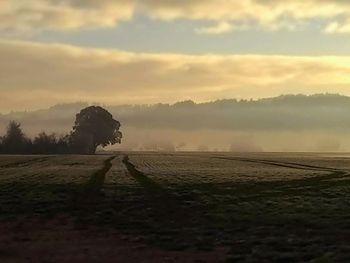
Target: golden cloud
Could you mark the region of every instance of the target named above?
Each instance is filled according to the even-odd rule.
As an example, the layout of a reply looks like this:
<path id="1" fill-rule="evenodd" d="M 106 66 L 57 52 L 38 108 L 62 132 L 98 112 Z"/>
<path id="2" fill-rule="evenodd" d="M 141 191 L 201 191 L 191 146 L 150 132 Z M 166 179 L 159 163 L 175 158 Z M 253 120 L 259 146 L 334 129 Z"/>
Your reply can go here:
<path id="1" fill-rule="evenodd" d="M 350 57 L 308 57 L 257 55 L 207 55 L 155 54 L 135 53 L 103 49 L 89 49 L 57 44 L 43 44 L 14 41 L 0 41 L 0 111 L 39 108 L 57 103 L 81 101 L 108 103 L 110 104 L 172 102 L 187 99 L 202 101 L 223 98 L 241 97 L 248 98 L 264 97 L 297 92 L 308 94 L 318 92 L 339 92 L 345 94 L 350 94 Z"/>
<path id="2" fill-rule="evenodd" d="M 206 31 L 213 34 L 228 32 L 233 28 L 247 28 L 254 26 L 267 30 L 276 30 L 281 28 L 292 29 L 305 25 L 310 19 L 324 19 L 330 23 L 324 30 L 329 33 L 349 33 L 350 2 L 345 0 L 288 0 L 282 1 L 276 0 L 184 0 L 106 0 L 9 0 L 0 2 L 0 29 L 10 32 L 17 31 L 48 29 L 63 30 L 90 27 L 102 27 L 113 26 L 122 21 L 129 20 L 137 13 L 161 20 L 185 19 L 214 21 L 219 23 L 216 28 L 210 28 Z"/>
<path id="3" fill-rule="evenodd" d="M 217 26 L 209 27 L 198 28 L 194 31 L 199 34 L 203 34 L 214 35 L 226 33 L 231 31 L 235 29 L 234 28 L 231 23 L 225 22 L 221 22 L 216 25 Z"/>
<path id="4" fill-rule="evenodd" d="M 21 31 L 19 32 L 35 30 L 48 29 L 64 30 L 75 29 L 86 27 L 102 27 L 113 26 L 120 21 L 126 20 L 132 17 L 134 10 L 134 5 L 133 1 L 125 0 L 112 1 L 112 0 L 50 0 L 9 0 L 0 2 L 0 29 L 6 32 Z"/>

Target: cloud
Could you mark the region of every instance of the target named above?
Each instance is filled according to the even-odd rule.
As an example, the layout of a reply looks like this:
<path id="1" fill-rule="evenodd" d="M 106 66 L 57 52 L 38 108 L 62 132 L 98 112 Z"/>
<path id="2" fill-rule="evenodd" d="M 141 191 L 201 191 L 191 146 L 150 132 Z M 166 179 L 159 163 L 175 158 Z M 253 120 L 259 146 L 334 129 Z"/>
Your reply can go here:
<path id="1" fill-rule="evenodd" d="M 200 101 L 231 97 L 252 98 L 278 95 L 282 93 L 294 93 L 337 92 L 349 94 L 350 78 L 350 57 L 308 57 L 257 55 L 198 55 L 134 53 L 107 49 L 89 49 L 57 44 L 44 44 L 16 41 L 0 41 L 0 112 L 21 109 L 28 109 L 45 107 L 57 103 L 82 101 L 106 103 L 111 104 L 171 102 L 189 99 Z"/>
<path id="2" fill-rule="evenodd" d="M 25 0 L 9 0 L 0 2 L 0 29 L 4 32 L 9 32 L 41 30 L 70 30 L 84 28 L 114 26 L 123 21 L 127 21 L 139 14 L 161 20 L 190 19 L 188 20 L 211 21 L 218 23 L 216 28 L 208 29 L 208 32 L 228 32 L 230 24 L 234 29 L 239 25 L 246 29 L 254 27 L 266 30 L 292 29 L 305 27 L 309 21 L 322 20 L 330 23 L 324 30 L 328 32 L 348 33 L 348 23 L 342 25 L 342 21 L 350 19 L 350 2 L 345 0 L 287 0 L 283 1 L 277 0 L 190 0 L 117 0 Z"/>
<path id="3" fill-rule="evenodd" d="M 229 23 L 225 22 L 221 22 L 216 25 L 212 27 L 209 27 L 199 28 L 194 31 L 199 34 L 216 35 L 226 33 L 231 31 L 234 29 L 232 25 Z"/>
<path id="4" fill-rule="evenodd" d="M 266 30 L 276 30 L 285 29 L 290 30 L 301 29 L 307 26 L 309 22 L 316 20 L 322 20 L 335 22 L 339 22 L 339 19 L 350 18 L 350 2 L 345 0 L 340 0 L 336 1 L 332 0 L 287 0 L 283 1 L 277 0 L 244 0 L 240 1 L 232 0 L 215 0 L 174 1 L 168 0 L 164 1 L 150 0 L 143 0 L 143 4 L 149 15 L 156 18 L 167 20 L 182 18 L 183 19 L 218 21 L 225 21 L 231 24 L 235 29 L 238 24 L 244 29 L 255 28 Z M 345 33 L 346 31 L 338 31 Z"/>
<path id="5" fill-rule="evenodd" d="M 337 33 L 350 33 L 350 19 L 348 19 L 348 20 L 342 23 L 338 22 L 333 22 L 329 23 L 325 29 L 325 33 L 330 33 L 328 34 Z"/>
<path id="6" fill-rule="evenodd" d="M 106 0 L 30 0 L 23 1 L 19 0 L 0 1 L 0 29 L 5 32 L 20 32 L 50 29 L 55 30 L 69 30 L 87 27 L 104 27 L 113 26 L 121 21 L 129 20 L 132 16 L 134 11 L 134 2 L 127 0 L 120 0 L 116 1 Z"/>

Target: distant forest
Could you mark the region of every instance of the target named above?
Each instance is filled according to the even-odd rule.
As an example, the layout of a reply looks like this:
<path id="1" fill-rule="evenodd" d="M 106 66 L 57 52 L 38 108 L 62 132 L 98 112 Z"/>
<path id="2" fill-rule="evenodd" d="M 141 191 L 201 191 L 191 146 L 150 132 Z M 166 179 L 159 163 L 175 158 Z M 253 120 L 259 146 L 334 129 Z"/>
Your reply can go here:
<path id="1" fill-rule="evenodd" d="M 334 94 L 318 94 L 316 95 L 285 95 L 273 98 L 250 100 L 228 99 L 202 103 L 196 103 L 190 100 L 171 104 L 135 105 L 101 105 L 120 121 L 123 125 L 123 133 L 126 135 L 121 145 L 112 149 L 135 150 L 163 150 L 167 151 L 180 150 L 196 150 L 205 151 L 210 150 L 233 151 L 350 151 L 350 141 L 347 135 L 350 131 L 350 97 Z M 25 133 L 32 138 L 42 132 L 57 134 L 58 138 L 71 130 L 75 114 L 81 109 L 88 106 L 87 102 L 55 105 L 47 109 L 23 112 L 14 112 L 6 114 L 0 114 L 0 134 L 4 134 L 10 119 L 21 123 Z"/>
<path id="2" fill-rule="evenodd" d="M 285 95 L 273 98 L 254 100 L 241 100 L 231 99 L 202 103 L 196 103 L 190 100 L 171 104 L 137 105 L 103 106 L 127 126 L 149 128 L 199 129 L 203 128 L 248 130 L 253 129 L 271 130 L 325 129 L 350 129 L 350 97 L 334 94 L 320 94 L 318 95 Z M 27 127 L 44 125 L 43 129 L 58 126 L 66 129 L 72 122 L 77 111 L 82 108 L 87 107 L 87 103 L 59 104 L 48 109 L 38 110 L 30 112 L 14 112 L 7 114 L 0 114 L 0 125 L 4 126 L 12 119 L 20 122 Z"/>

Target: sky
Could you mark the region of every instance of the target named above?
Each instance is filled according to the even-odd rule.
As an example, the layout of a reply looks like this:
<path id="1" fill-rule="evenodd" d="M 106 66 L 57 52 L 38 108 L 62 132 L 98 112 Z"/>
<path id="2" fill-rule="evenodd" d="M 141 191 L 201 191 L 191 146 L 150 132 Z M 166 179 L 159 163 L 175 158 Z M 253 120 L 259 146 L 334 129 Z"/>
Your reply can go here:
<path id="1" fill-rule="evenodd" d="M 135 104 L 170 103 L 189 99 L 199 102 L 231 98 L 259 98 L 290 94 L 338 93 L 350 96 L 350 1 L 342 0 L 131 0 L 0 0 L 0 112 L 30 110 L 48 107 L 55 104 L 82 101 L 107 104 Z"/>

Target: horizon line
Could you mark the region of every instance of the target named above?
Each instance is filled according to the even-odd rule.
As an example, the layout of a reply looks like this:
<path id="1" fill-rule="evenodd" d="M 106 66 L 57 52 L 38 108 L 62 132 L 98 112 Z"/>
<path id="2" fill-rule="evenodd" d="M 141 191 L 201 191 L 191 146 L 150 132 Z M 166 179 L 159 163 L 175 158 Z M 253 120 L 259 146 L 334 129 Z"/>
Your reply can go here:
<path id="1" fill-rule="evenodd" d="M 332 93 L 326 92 L 324 93 L 314 93 L 310 94 L 298 93 L 290 93 L 282 94 L 274 96 L 261 97 L 257 98 L 242 98 L 236 97 L 216 99 L 205 101 L 195 101 L 192 99 L 185 99 L 170 103 L 166 102 L 149 103 L 141 104 L 131 104 L 133 103 L 125 104 L 108 104 L 100 102 L 79 101 L 71 102 L 65 102 L 61 103 L 59 102 L 45 108 L 39 108 L 28 110 L 27 109 L 21 110 L 11 110 L 7 112 L 1 112 L 0 110 L 0 115 L 5 115 L 21 113 L 34 112 L 44 110 L 48 110 L 56 107 L 68 105 L 80 104 L 84 104 L 87 106 L 115 107 L 131 106 L 132 107 L 140 106 L 149 107 L 160 105 L 164 105 L 175 106 L 175 105 L 187 102 L 193 103 L 195 105 L 200 105 L 218 102 L 224 101 L 249 102 L 258 102 L 263 100 L 274 99 L 284 97 L 294 97 L 301 96 L 305 97 L 328 96 L 336 96 L 341 97 L 350 98 L 350 96 L 348 95 L 337 93 Z"/>

